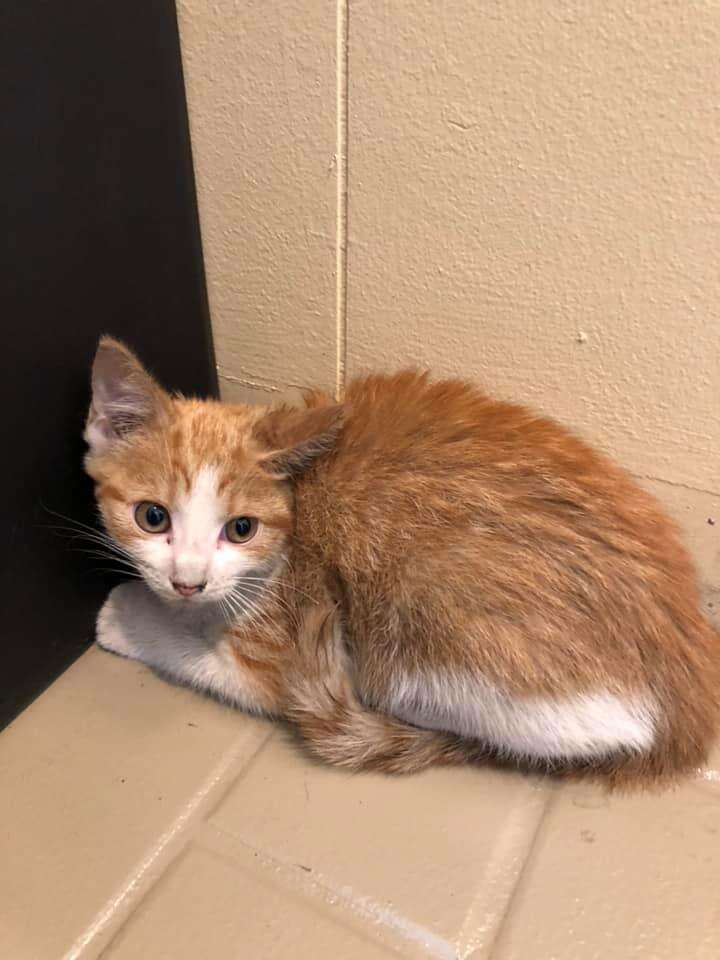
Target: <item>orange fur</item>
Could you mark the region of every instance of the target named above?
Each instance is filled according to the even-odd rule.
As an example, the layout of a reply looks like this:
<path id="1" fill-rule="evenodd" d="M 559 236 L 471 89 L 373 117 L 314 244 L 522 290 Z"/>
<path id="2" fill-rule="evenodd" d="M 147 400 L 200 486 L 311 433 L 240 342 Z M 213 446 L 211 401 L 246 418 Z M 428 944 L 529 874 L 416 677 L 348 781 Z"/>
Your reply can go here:
<path id="1" fill-rule="evenodd" d="M 601 688 L 619 696 L 651 695 L 659 711 L 652 749 L 615 752 L 589 760 L 547 763 L 548 768 L 603 775 L 614 784 L 666 782 L 701 765 L 717 729 L 720 652 L 718 636 L 701 614 L 693 566 L 670 520 L 625 472 L 557 424 L 518 406 L 492 400 L 465 382 L 432 380 L 412 371 L 390 377 L 373 376 L 353 382 L 341 409 L 317 391 L 308 397 L 306 411 L 244 407 L 170 397 L 152 385 L 153 411 L 110 451 L 87 457 L 108 532 L 123 545 L 134 535 L 126 504 L 145 498 L 170 503 L 208 463 L 217 468 L 228 517 L 241 513 L 259 517 L 268 531 L 252 549 L 262 558 L 282 554 L 287 558 L 277 590 L 264 600 L 263 623 L 240 619 L 228 632 L 238 662 L 264 690 L 263 709 L 289 717 L 318 757 L 355 769 L 371 767 L 394 772 L 413 771 L 431 763 L 483 759 L 496 753 L 489 745 L 410 725 L 387 714 L 389 694 L 400 673 L 476 675 L 518 699 L 580 696 Z"/>

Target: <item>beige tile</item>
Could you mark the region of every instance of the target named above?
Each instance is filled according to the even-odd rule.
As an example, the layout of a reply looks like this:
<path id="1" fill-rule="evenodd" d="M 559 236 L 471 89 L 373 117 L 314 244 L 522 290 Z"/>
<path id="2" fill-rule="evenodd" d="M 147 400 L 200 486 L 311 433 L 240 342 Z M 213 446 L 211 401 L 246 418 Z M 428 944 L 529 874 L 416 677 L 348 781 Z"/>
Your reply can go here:
<path id="1" fill-rule="evenodd" d="M 138 897 L 186 827 L 263 742 L 271 728 L 160 681 L 142 666 L 92 648 L 0 737 L 0 820 L 3 826 L 0 842 L 0 957 L 10 960 L 50 960 L 79 954 L 87 942 L 93 950 L 120 913 Z"/>
<path id="2" fill-rule="evenodd" d="M 593 788 L 578 785 L 560 790 L 547 813 L 493 954 L 493 960 L 587 960 L 626 960 L 633 957 L 656 960 L 715 960 L 720 954 L 720 897 L 717 880 L 720 857 L 720 781 L 698 780 L 665 795 L 609 798 Z"/>
<path id="3" fill-rule="evenodd" d="M 720 954 L 720 917 L 715 879 L 720 840 L 720 749 L 701 778 L 661 797 L 608 798 L 598 788 L 552 786 L 523 776 L 482 769 L 434 770 L 409 779 L 347 774 L 313 764 L 282 732 L 159 681 L 142 667 L 92 649 L 0 738 L 2 845 L 0 957 L 24 960 L 66 957 L 222 957 L 295 958 L 300 944 L 307 956 L 359 960 L 395 955 L 411 958 L 522 960 L 624 960 L 628 955 L 666 960 L 703 960 Z"/>
<path id="4" fill-rule="evenodd" d="M 340 900 L 346 911 L 370 926 L 380 940 L 409 956 L 463 957 L 491 943 L 542 813 L 549 792 L 530 779 L 513 774 L 474 769 L 433 770 L 407 779 L 366 774 L 354 776 L 308 762 L 294 745 L 275 738 L 218 807 L 210 822 L 249 849 L 279 865 L 304 865 L 320 889 Z"/>
<path id="5" fill-rule="evenodd" d="M 315 899 L 277 885 L 271 872 L 251 862 L 241 862 L 217 852 L 195 847 L 182 856 L 171 868 L 103 954 L 107 960 L 137 960 L 142 957 L 157 960 L 218 960 L 226 958 L 246 958 L 250 960 L 295 960 L 302 956 L 326 960 L 380 960 L 392 955 L 361 933 L 342 926 L 342 916 L 334 917 L 338 910 Z"/>

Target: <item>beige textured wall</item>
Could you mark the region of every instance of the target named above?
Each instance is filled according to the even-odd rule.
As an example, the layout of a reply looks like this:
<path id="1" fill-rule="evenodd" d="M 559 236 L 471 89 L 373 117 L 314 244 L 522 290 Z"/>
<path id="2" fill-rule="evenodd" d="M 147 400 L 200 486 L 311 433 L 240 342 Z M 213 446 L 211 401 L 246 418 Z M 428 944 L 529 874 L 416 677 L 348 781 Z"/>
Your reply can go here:
<path id="1" fill-rule="evenodd" d="M 334 385 L 336 364 L 336 169 L 336 12 L 334 2 L 272 2 L 268 0 L 179 0 L 178 6 L 210 305 L 223 395 L 232 399 L 262 399 L 314 381 Z"/>
<path id="2" fill-rule="evenodd" d="M 613 454 L 652 487 L 682 519 L 707 579 L 720 580 L 720 269 L 720 4 L 667 0 L 563 2 L 559 0 L 407 0 L 395 3 L 331 0 L 179 0 L 179 11 L 212 313 L 222 386 L 227 398 L 266 399 L 305 385 L 342 386 L 346 374 L 419 362 L 439 373 L 469 375 L 500 396 L 527 401 L 561 419 Z"/>

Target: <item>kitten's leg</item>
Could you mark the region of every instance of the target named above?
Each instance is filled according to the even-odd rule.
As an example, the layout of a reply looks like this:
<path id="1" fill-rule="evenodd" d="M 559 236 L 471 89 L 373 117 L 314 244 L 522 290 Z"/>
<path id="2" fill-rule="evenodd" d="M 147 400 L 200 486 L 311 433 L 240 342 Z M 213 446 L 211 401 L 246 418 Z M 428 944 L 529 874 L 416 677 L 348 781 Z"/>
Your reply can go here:
<path id="1" fill-rule="evenodd" d="M 106 650 L 131 659 L 143 660 L 143 636 L 135 637 L 138 622 L 142 619 L 141 610 L 145 603 L 144 591 L 141 584 L 131 583 L 124 583 L 112 589 L 99 613 L 96 622 L 96 640 L 99 646 Z"/>
<path id="2" fill-rule="evenodd" d="M 260 677 L 242 668 L 233 654 L 230 641 L 220 626 L 206 627 L 165 604 L 144 583 L 130 582 L 114 588 L 99 613 L 97 623 L 97 642 L 102 648 L 128 658 L 139 660 L 169 678 L 252 712 L 275 713 L 277 709 L 274 696 Z"/>
<path id="3" fill-rule="evenodd" d="M 480 744 L 455 736 L 416 727 L 366 707 L 359 699 L 353 687 L 347 655 L 343 647 L 339 619 L 332 608 L 307 610 L 298 638 L 298 657 L 295 670 L 288 682 L 288 700 L 285 707 L 286 716 L 296 724 L 310 751 L 327 762 L 353 770 L 374 769 L 392 773 L 411 773 L 433 764 L 458 764 L 487 758 L 487 752 Z"/>

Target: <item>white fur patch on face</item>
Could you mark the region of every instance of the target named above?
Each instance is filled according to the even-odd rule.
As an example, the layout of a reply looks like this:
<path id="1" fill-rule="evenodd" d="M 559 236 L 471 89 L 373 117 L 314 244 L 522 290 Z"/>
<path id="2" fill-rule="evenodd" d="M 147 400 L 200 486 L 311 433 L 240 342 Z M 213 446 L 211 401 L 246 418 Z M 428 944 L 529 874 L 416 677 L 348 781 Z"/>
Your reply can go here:
<path id="1" fill-rule="evenodd" d="M 229 518 L 225 513 L 226 507 L 218 492 L 218 475 L 214 468 L 206 466 L 199 470 L 194 479 L 190 490 L 174 504 L 168 504 L 171 515 L 171 528 L 167 533 L 144 539 L 135 550 L 141 559 L 146 578 L 150 586 L 166 597 L 174 597 L 173 581 L 188 585 L 206 584 L 204 591 L 193 598 L 193 602 L 217 601 L 232 590 L 236 579 L 252 570 L 253 562 L 245 549 L 221 537 L 222 528 Z"/>
<path id="2" fill-rule="evenodd" d="M 225 520 L 222 504 L 217 492 L 218 480 L 216 469 L 204 466 L 195 477 L 190 491 L 179 501 L 172 512 L 172 536 L 174 575 L 181 582 L 190 584 L 208 581 L 220 530 Z"/>
<path id="3" fill-rule="evenodd" d="M 478 676 L 431 675 L 427 676 L 404 674 L 396 684 L 384 707 L 395 716 L 419 726 L 451 732 L 481 740 L 495 747 L 504 754 L 535 759 L 590 759 L 607 755 L 618 750 L 645 751 L 651 748 L 654 738 L 657 708 L 650 697 L 620 696 L 605 690 L 554 698 L 512 696 Z"/>

